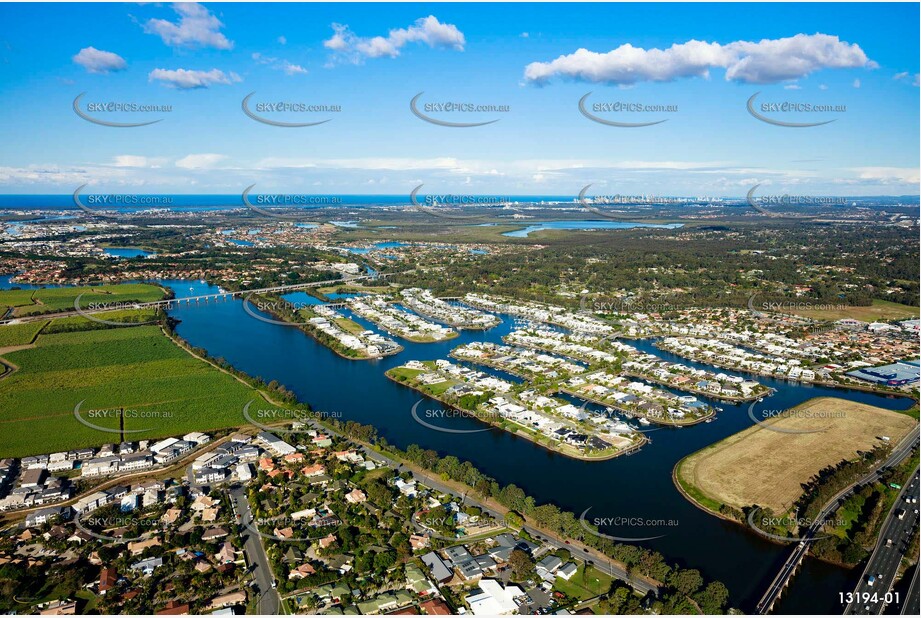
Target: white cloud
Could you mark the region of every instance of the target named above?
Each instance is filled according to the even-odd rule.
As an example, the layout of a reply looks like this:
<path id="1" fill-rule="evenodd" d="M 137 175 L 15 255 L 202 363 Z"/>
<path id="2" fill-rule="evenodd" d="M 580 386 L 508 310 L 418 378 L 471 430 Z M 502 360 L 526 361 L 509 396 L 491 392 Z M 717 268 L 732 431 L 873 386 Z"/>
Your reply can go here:
<path id="1" fill-rule="evenodd" d="M 414 24 L 406 28 L 391 29 L 386 37 L 378 36 L 368 38 L 356 36 L 346 25 L 336 23 L 332 24 L 334 35 L 323 43 L 325 47 L 345 59 L 357 63 L 365 58 L 394 57 L 400 55 L 400 49 L 409 43 L 423 43 L 432 48 L 440 47 L 463 51 L 465 44 L 464 34 L 453 24 L 441 23 L 434 15 L 417 19 Z"/>
<path id="2" fill-rule="evenodd" d="M 828 90 L 828 86 L 825 84 L 820 84 L 818 87 L 819 89 L 824 91 L 827 90 Z"/>
<path id="3" fill-rule="evenodd" d="M 149 81 L 161 81 L 167 86 L 179 89 L 193 89 L 206 88 L 216 84 L 228 84 L 243 81 L 235 72 L 225 73 L 218 69 L 212 69 L 208 71 L 181 69 L 171 70 L 158 68 L 149 73 Z"/>
<path id="4" fill-rule="evenodd" d="M 272 57 L 267 57 L 257 52 L 252 54 L 252 59 L 260 64 L 269 66 L 272 69 L 281 71 L 288 75 L 304 74 L 309 72 L 300 65 L 294 64 L 286 60 Z"/>
<path id="5" fill-rule="evenodd" d="M 111 72 L 124 70 L 127 66 L 125 59 L 115 53 L 96 49 L 93 47 L 87 47 L 80 50 L 77 54 L 73 56 L 73 61 L 84 68 L 90 73 L 103 74 Z"/>
<path id="6" fill-rule="evenodd" d="M 523 32 L 519 35 L 520 37 L 521 38 L 529 38 L 529 32 Z"/>
<path id="7" fill-rule="evenodd" d="M 209 153 L 203 154 L 191 154 L 176 161 L 175 165 L 180 168 L 192 170 L 199 169 L 214 169 L 218 164 L 227 159 L 227 155 Z"/>
<path id="8" fill-rule="evenodd" d="M 801 90 L 801 86 L 797 84 L 788 84 L 784 86 L 784 89 L 791 90 Z"/>
<path id="9" fill-rule="evenodd" d="M 911 84 L 917 88 L 921 82 L 921 74 L 917 73 L 911 74 L 908 72 L 901 72 L 894 75 L 893 79 L 900 81 L 906 81 L 911 80 Z"/>
<path id="10" fill-rule="evenodd" d="M 116 155 L 113 160 L 112 166 L 117 167 L 142 168 L 155 167 L 159 167 L 162 162 L 162 159 L 136 155 Z"/>
<path id="11" fill-rule="evenodd" d="M 220 30 L 224 25 L 209 10 L 199 3 L 174 3 L 172 7 L 179 17 L 178 21 L 174 23 L 164 19 L 150 19 L 144 25 L 145 32 L 158 35 L 165 44 L 174 47 L 212 47 L 218 49 L 231 49 L 234 45 Z"/>
<path id="12" fill-rule="evenodd" d="M 277 37 L 277 42 L 282 45 L 286 45 L 287 43 L 287 39 L 284 35 Z"/>
<path id="13" fill-rule="evenodd" d="M 880 167 L 857 167 L 850 170 L 857 173 L 859 179 L 873 181 L 882 185 L 899 184 L 903 184 L 918 185 L 921 180 L 921 175 L 918 168 Z"/>
<path id="14" fill-rule="evenodd" d="M 525 78 L 532 82 L 545 82 L 556 77 L 599 83 L 630 84 L 646 81 L 666 82 L 689 77 L 708 77 L 710 69 L 725 68 L 725 80 L 749 83 L 774 83 L 801 78 L 821 69 L 832 68 L 877 68 L 877 64 L 869 59 L 858 45 L 841 41 L 837 36 L 798 34 L 792 37 L 777 39 L 764 39 L 758 42 L 737 41 L 724 45 L 693 40 L 663 49 L 645 49 L 626 44 L 606 53 L 593 52 L 583 48 L 569 55 L 563 55 L 550 62 L 532 62 L 525 67 Z"/>
<path id="15" fill-rule="evenodd" d="M 861 86 L 861 80 L 858 78 L 854 80 L 852 85 L 853 85 L 854 88 L 859 89 Z"/>

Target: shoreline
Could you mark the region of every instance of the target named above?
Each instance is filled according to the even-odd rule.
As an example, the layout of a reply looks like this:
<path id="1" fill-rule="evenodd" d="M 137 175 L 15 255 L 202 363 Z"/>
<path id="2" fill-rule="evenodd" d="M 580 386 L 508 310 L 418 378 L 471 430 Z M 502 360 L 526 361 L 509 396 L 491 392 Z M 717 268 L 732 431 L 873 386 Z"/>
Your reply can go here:
<path id="1" fill-rule="evenodd" d="M 275 318 L 297 328 L 312 338 L 323 347 L 331 351 L 343 359 L 353 361 L 360 361 L 379 360 L 388 356 L 395 355 L 404 350 L 403 346 L 398 345 L 396 350 L 388 354 L 382 354 L 378 356 L 370 356 L 366 355 L 358 357 L 348 356 L 323 341 L 310 326 L 309 322 L 297 322 L 289 320 L 286 316 L 282 315 L 268 307 L 261 309 Z M 271 297 L 266 297 L 262 297 L 271 300 Z"/>
<path id="2" fill-rule="evenodd" d="M 409 388 L 424 397 L 435 400 L 441 404 L 488 425 L 493 428 L 498 429 L 515 437 L 521 437 L 544 449 L 553 453 L 579 460 L 591 462 L 606 461 L 624 455 L 629 455 L 637 451 L 650 442 L 649 438 L 641 434 L 641 442 L 625 449 L 620 449 L 614 453 L 602 456 L 591 456 L 572 454 L 556 448 L 551 447 L 538 441 L 530 434 L 517 431 L 510 431 L 493 422 L 483 419 L 475 413 L 443 400 L 439 397 L 424 392 L 414 386 L 399 381 L 391 375 L 388 371 L 383 373 L 387 378 L 401 386 Z"/>

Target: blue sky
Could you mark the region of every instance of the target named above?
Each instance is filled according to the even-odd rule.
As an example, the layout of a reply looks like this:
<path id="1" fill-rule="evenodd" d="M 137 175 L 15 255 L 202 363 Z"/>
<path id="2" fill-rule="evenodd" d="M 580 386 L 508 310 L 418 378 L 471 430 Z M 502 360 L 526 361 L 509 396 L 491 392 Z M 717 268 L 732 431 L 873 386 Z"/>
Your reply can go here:
<path id="1" fill-rule="evenodd" d="M 6 111 L 0 119 L 0 193 L 68 193 L 84 182 L 95 192 L 236 193 L 255 182 L 260 192 L 404 194 L 422 182 L 430 192 L 571 195 L 590 182 L 598 193 L 739 196 L 759 182 L 763 193 L 866 195 L 919 194 L 918 4 L 270 4 L 111 4 L 0 5 L 0 102 Z M 500 121 L 480 127 L 456 128 L 427 123 L 410 113 L 409 101 L 421 91 L 420 105 L 449 101 L 509 107 L 507 112 L 427 114 L 448 122 Z M 113 128 L 90 123 L 73 113 L 73 98 L 85 91 L 81 104 L 115 102 L 173 106 L 168 113 L 87 113 L 95 118 L 115 122 L 163 121 L 145 127 Z M 289 122 L 332 121 L 315 127 L 281 128 L 256 122 L 241 112 L 241 100 L 253 91 L 251 104 L 277 102 L 340 106 L 341 112 L 262 113 L 262 117 Z M 764 111 L 765 116 L 786 122 L 836 121 L 808 128 L 781 127 L 756 120 L 746 109 L 746 100 L 760 91 L 756 104 L 788 102 L 843 106 L 845 111 L 800 113 Z M 591 121 L 579 113 L 578 100 L 591 91 L 587 106 L 600 118 L 618 122 L 668 121 L 648 127 L 611 127 Z M 612 113 L 592 105 L 614 103 L 676 106 L 677 112 Z"/>

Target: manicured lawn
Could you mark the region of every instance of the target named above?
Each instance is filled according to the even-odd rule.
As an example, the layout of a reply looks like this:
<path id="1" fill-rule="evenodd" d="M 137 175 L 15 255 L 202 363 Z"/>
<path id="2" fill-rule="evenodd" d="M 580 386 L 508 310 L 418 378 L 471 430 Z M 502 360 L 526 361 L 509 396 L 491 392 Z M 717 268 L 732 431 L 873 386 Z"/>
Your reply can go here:
<path id="1" fill-rule="evenodd" d="M 79 402 L 82 418 L 102 427 L 118 428 L 117 409 L 125 409 L 125 429 L 145 429 L 141 433 L 126 434 L 126 439 L 133 440 L 179 435 L 195 430 L 205 431 L 246 424 L 241 410 L 249 400 L 260 397 L 258 393 L 202 361 L 195 359 L 168 339 L 157 326 L 139 326 L 54 334 L 41 334 L 33 348 L 12 352 L 4 356 L 20 370 L 0 380 L 0 457 L 16 457 L 114 442 L 120 435 L 87 427 L 75 418 L 74 409 Z"/>
<path id="2" fill-rule="evenodd" d="M 612 578 L 594 567 L 581 563 L 577 572 L 567 581 L 558 577 L 554 583 L 553 591 L 558 591 L 580 600 L 588 599 L 608 592 L 611 586 Z"/>

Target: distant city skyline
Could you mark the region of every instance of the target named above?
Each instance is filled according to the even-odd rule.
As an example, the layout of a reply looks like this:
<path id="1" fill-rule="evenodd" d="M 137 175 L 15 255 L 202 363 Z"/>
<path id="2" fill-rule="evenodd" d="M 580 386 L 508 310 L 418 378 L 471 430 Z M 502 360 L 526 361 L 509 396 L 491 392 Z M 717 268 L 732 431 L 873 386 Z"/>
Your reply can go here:
<path id="1" fill-rule="evenodd" d="M 589 183 L 593 194 L 740 197 L 759 182 L 764 194 L 892 196 L 919 194 L 918 4 L 826 4 L 676 5 L 522 4 L 278 4 L 270 11 L 253 4 L 110 4 L 5 4 L 0 15 L 8 27 L 0 39 L 0 101 L 6 111 L 1 120 L 0 194 L 67 194 L 86 182 L 88 193 L 234 194 L 256 182 L 259 192 L 347 195 L 405 195 L 420 183 L 428 193 L 567 197 Z M 108 102 L 170 107 L 154 112 L 107 113 Z M 72 108 L 82 92 L 77 108 L 102 122 L 160 122 L 136 128 L 101 126 L 78 116 Z M 326 111 L 274 113 L 267 103 L 326 105 Z M 787 102 L 832 106 L 829 112 L 784 112 L 775 106 Z M 300 127 L 271 126 L 247 116 L 241 102 L 252 93 L 248 111 L 275 122 L 324 123 Z M 440 103 L 488 105 L 493 111 L 464 113 L 439 111 Z M 655 112 L 611 112 L 610 106 L 621 103 L 659 107 Z M 769 120 L 791 123 L 835 122 L 811 127 L 777 126 Z M 495 121 L 478 127 L 439 126 L 438 122 L 477 124 Z M 652 126 L 609 126 L 586 116 L 606 121 Z"/>

